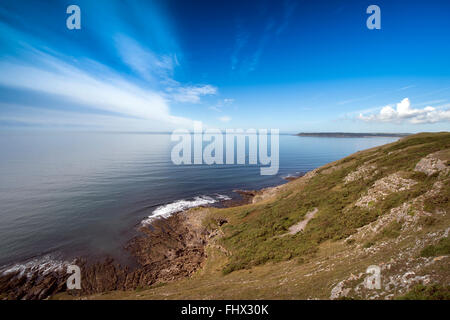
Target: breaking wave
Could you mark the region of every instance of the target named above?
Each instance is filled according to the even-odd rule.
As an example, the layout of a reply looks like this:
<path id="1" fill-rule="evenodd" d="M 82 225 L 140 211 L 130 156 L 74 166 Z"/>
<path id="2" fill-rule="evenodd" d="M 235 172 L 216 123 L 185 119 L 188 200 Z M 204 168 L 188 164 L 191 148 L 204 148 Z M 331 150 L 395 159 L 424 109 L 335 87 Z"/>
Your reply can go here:
<path id="1" fill-rule="evenodd" d="M 232 198 L 228 196 L 224 195 L 217 194 L 216 197 L 218 199 L 223 201 L 227 200 L 231 200 Z"/>
<path id="2" fill-rule="evenodd" d="M 46 275 L 52 272 L 60 272 L 64 271 L 67 267 L 71 263 L 67 261 L 63 261 L 55 260 L 50 256 L 44 256 L 44 257 L 33 259 L 27 262 L 23 263 L 19 263 L 9 266 L 0 269 L 0 275 L 7 275 L 13 273 L 18 273 L 18 277 L 27 276 L 25 277 L 30 278 L 33 274 Z"/>
<path id="3" fill-rule="evenodd" d="M 158 218 L 166 218 L 173 214 L 192 208 L 201 206 L 215 203 L 221 201 L 232 199 L 225 195 L 218 194 L 213 197 L 209 196 L 198 196 L 190 200 L 180 200 L 164 205 L 157 207 L 148 218 L 144 219 L 142 222 L 143 225 L 148 225 L 154 220 Z"/>

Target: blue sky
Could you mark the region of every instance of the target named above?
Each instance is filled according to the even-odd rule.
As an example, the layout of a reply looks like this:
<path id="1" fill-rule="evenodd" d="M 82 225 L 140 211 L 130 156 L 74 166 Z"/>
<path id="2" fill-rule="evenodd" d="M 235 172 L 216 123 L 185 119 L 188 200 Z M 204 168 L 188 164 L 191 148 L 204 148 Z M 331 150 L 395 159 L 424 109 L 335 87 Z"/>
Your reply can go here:
<path id="1" fill-rule="evenodd" d="M 411 132 L 448 130 L 450 126 L 450 1 L 362 1 L 263 1 L 242 0 L 212 1 L 122 1 L 106 0 L 84 1 L 25 1 L 2 0 L 0 4 L 0 128 L 37 128 L 142 131 L 163 131 L 181 128 L 192 128 L 192 120 L 202 121 L 205 126 L 223 128 L 276 128 L 286 132 L 313 131 L 385 132 Z M 69 30 L 66 26 L 66 9 L 71 3 L 81 7 L 81 30 Z M 376 3 L 381 9 L 381 30 L 368 30 L 366 7 Z"/>

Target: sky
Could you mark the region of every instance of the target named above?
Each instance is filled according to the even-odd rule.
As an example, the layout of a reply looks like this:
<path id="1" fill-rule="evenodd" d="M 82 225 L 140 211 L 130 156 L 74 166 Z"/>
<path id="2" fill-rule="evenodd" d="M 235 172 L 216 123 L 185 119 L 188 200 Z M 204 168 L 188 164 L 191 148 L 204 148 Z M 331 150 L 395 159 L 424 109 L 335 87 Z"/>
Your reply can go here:
<path id="1" fill-rule="evenodd" d="M 192 129 L 194 120 L 212 128 L 278 129 L 282 132 L 340 131 L 345 132 L 398 132 L 449 131 L 450 124 L 450 1 L 352 0 L 316 1 L 220 0 L 165 0 L 157 1 L 73 0 L 69 1 L 1 0 L 0 5 L 0 129 L 34 129 L 132 131 L 168 131 L 178 129 Z M 367 29 L 366 22 L 370 15 L 365 10 L 374 3 L 381 9 L 381 29 Z M 81 29 L 67 29 L 68 5 L 78 5 L 81 11 Z"/>

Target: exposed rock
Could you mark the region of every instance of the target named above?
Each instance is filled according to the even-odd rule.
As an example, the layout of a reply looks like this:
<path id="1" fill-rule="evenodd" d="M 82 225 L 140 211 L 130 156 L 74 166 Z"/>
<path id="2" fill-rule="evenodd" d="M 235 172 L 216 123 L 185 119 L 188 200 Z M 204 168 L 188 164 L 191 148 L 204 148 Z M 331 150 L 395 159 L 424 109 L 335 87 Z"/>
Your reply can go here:
<path id="1" fill-rule="evenodd" d="M 358 180 L 366 180 L 373 176 L 377 173 L 376 166 L 374 165 L 363 165 L 359 167 L 354 171 L 350 172 L 344 179 L 345 184 Z"/>
<path id="2" fill-rule="evenodd" d="M 414 170 L 418 172 L 422 172 L 428 175 L 429 176 L 431 175 L 439 172 L 441 175 L 445 175 L 449 173 L 450 169 L 446 164 L 446 162 L 438 158 L 440 152 L 436 152 L 436 153 L 431 154 L 420 160 L 417 164 Z"/>
<path id="3" fill-rule="evenodd" d="M 390 257 L 390 261 L 378 264 L 381 270 L 381 282 L 382 286 L 381 290 L 368 289 L 364 284 L 364 280 L 369 275 L 363 272 L 356 276 L 352 274 L 345 279 L 340 281 L 338 286 L 335 290 L 331 292 L 331 296 L 335 299 L 347 296 L 363 299 L 391 299 L 400 294 L 403 294 L 410 290 L 412 286 L 419 284 L 426 285 L 436 283 L 448 283 L 449 278 L 442 279 L 441 276 L 429 271 L 438 268 L 447 268 L 450 256 L 443 256 L 426 258 L 420 257 L 420 252 L 428 245 L 437 243 L 443 238 L 448 236 L 450 228 L 445 230 L 428 233 L 416 239 L 413 245 L 398 251 Z M 411 204 L 420 202 L 420 198 L 431 194 L 437 190 L 431 190 L 426 194 L 421 196 L 411 201 L 391 210 L 390 213 L 381 217 L 376 221 L 359 229 L 357 233 L 349 238 L 356 239 L 360 242 L 369 239 L 383 228 L 389 222 L 400 217 L 404 218 L 409 217 L 408 223 L 403 223 L 402 234 L 397 238 L 379 242 L 369 248 L 363 248 L 362 245 L 358 245 L 359 250 L 352 251 L 350 254 L 357 260 L 358 255 L 363 256 L 368 254 L 373 255 L 377 252 L 385 249 L 388 250 L 393 247 L 398 247 L 402 241 L 412 236 L 410 232 L 408 236 L 407 230 L 414 231 L 418 222 L 418 216 L 428 213 L 422 211 L 413 216 L 407 214 L 407 209 Z M 435 189 L 441 187 L 436 182 Z"/>
<path id="4" fill-rule="evenodd" d="M 390 194 L 394 192 L 400 192 L 409 189 L 417 183 L 417 182 L 411 179 L 406 179 L 401 177 L 399 173 L 395 173 L 380 179 L 375 182 L 373 186 L 369 189 L 366 195 L 361 197 L 356 203 L 355 205 L 361 207 L 369 207 L 372 202 L 383 200 Z"/>
<path id="5" fill-rule="evenodd" d="M 337 299 L 342 297 L 346 297 L 349 293 L 351 289 L 349 288 L 344 288 L 344 281 L 341 281 L 334 287 L 333 288 L 331 291 L 330 299 L 332 300 Z"/>
<path id="6" fill-rule="evenodd" d="M 397 207 L 393 208 L 388 212 L 381 216 L 376 220 L 367 225 L 360 227 L 356 233 L 348 237 L 346 240 L 354 240 L 360 243 L 360 247 L 367 240 L 372 238 L 386 227 L 393 221 L 401 222 L 402 226 L 402 231 L 418 231 L 422 228 L 418 223 L 421 218 L 427 216 L 431 216 L 433 213 L 426 212 L 423 208 L 423 204 L 425 199 L 434 197 L 442 191 L 443 185 L 442 181 L 438 181 L 433 184 L 431 189 L 424 194 L 416 198 L 406 202 Z M 365 250 L 372 252 L 378 248 L 376 247 L 372 247 Z"/>

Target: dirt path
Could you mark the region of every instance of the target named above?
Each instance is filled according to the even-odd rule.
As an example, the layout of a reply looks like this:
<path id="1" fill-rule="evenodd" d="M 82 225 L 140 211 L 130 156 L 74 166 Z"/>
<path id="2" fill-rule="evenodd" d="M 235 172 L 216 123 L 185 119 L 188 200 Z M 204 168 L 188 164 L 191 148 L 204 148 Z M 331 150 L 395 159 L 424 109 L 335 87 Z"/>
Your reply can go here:
<path id="1" fill-rule="evenodd" d="M 293 235 L 304 230 L 304 229 L 310 220 L 315 216 L 318 211 L 318 208 L 314 208 L 314 209 L 308 212 L 305 216 L 304 220 L 301 221 L 293 225 L 289 228 L 289 232 L 286 234 Z"/>

